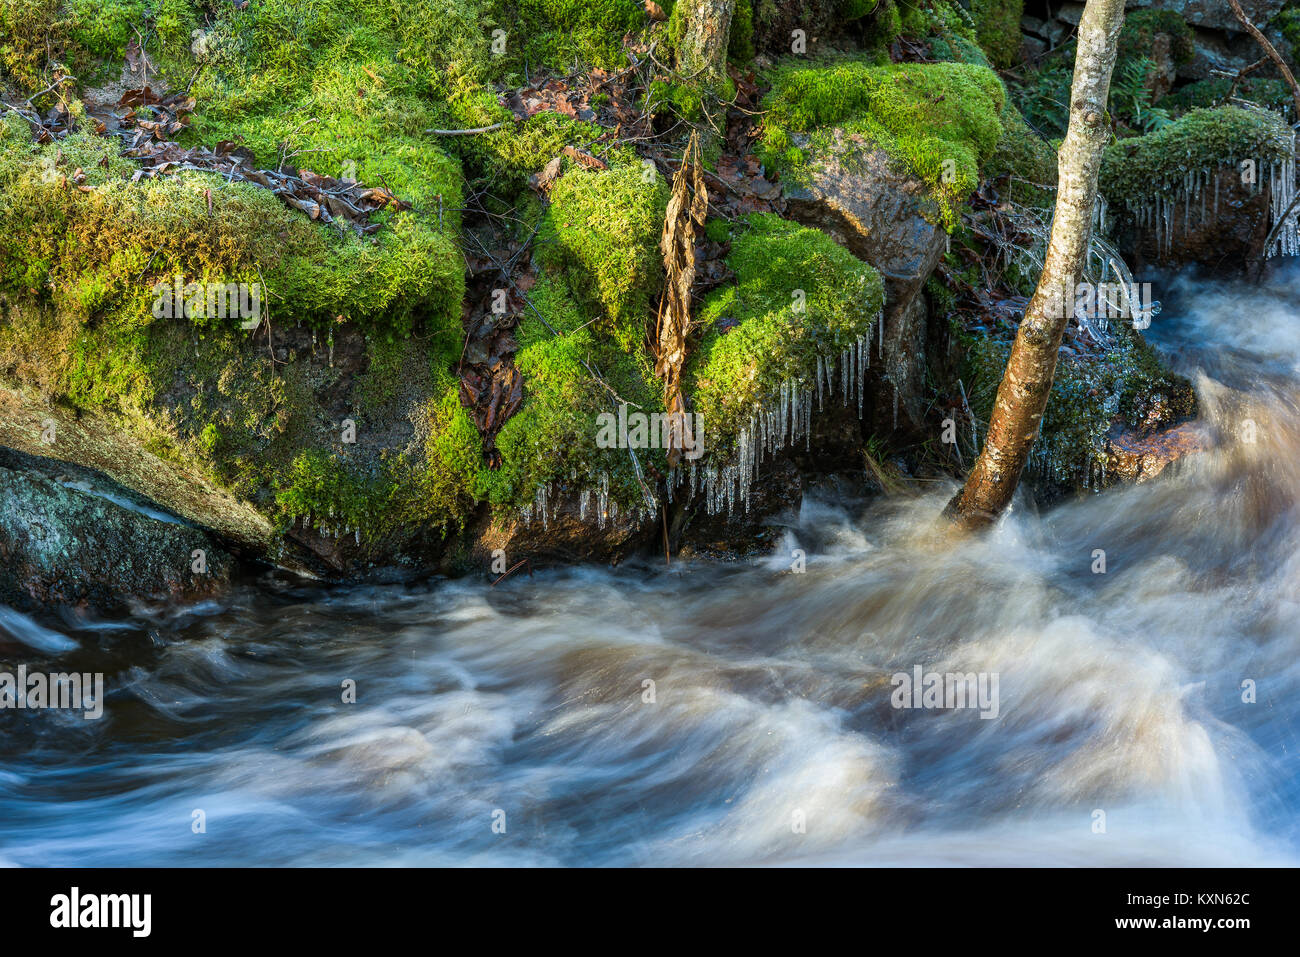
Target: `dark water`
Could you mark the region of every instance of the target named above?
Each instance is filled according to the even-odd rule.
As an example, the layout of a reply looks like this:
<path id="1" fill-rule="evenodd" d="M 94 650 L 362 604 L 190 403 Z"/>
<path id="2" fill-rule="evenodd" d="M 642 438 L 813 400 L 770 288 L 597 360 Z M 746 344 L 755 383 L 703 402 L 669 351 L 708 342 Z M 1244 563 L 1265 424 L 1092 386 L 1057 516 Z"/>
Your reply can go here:
<path id="1" fill-rule="evenodd" d="M 0 617 L 0 668 L 107 671 L 108 701 L 101 721 L 66 712 L 0 712 L 0 863 L 20 865 L 355 864 L 703 864 L 813 862 L 867 864 L 1292 864 L 1300 860 L 1300 297 L 1295 272 L 1259 290 L 1182 284 L 1149 334 L 1196 380 L 1217 448 L 1153 483 L 1079 499 L 1040 516 L 1021 505 L 988 537 L 942 548 L 929 531 L 951 488 L 867 503 L 808 501 L 775 557 L 752 566 L 686 565 L 571 570 L 514 578 L 494 589 L 469 581 L 330 592 L 274 579 L 241 590 L 225 603 L 143 612 L 125 623 L 53 622 L 68 643 L 13 614 Z M 901 710 L 890 706 L 890 673 L 927 670 L 998 674 L 999 715 L 986 720 L 975 710 Z M 341 702 L 346 679 L 357 682 L 357 704 Z M 806 552 L 806 572 L 791 573 L 793 549 Z M 1106 573 L 1093 574 L 1094 549 L 1106 551 Z M 1256 702 L 1242 702 L 1245 680 L 1255 681 Z M 193 833 L 194 811 L 205 812 L 206 833 Z"/>

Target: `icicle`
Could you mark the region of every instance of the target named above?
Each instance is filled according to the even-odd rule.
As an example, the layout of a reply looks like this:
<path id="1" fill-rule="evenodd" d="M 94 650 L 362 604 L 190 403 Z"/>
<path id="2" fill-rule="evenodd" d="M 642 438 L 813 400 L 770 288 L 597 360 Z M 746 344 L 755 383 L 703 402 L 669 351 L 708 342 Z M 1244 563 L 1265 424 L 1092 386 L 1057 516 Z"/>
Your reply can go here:
<path id="1" fill-rule="evenodd" d="M 857 336 L 858 365 L 859 369 L 858 384 L 858 414 L 861 418 L 863 411 L 864 392 L 865 384 L 865 365 L 864 352 L 869 350 L 864 350 L 864 336 Z"/>
<path id="2" fill-rule="evenodd" d="M 812 414 L 811 397 L 811 393 L 808 393 L 808 400 L 805 404 L 805 421 L 804 425 L 805 431 L 805 439 L 806 451 L 810 451 L 811 435 L 811 418 Z"/>

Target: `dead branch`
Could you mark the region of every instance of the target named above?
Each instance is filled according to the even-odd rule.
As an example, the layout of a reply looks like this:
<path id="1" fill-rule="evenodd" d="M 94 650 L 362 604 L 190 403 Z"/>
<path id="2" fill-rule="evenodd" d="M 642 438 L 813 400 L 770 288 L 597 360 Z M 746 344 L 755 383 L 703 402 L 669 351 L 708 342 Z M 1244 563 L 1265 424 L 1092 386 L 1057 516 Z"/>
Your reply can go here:
<path id="1" fill-rule="evenodd" d="M 1261 46 L 1269 57 L 1275 64 L 1290 88 L 1294 99 L 1294 119 L 1300 122 L 1300 86 L 1276 49 L 1263 33 L 1248 19 L 1238 0 L 1227 0 L 1235 16 L 1242 24 L 1246 30 Z"/>

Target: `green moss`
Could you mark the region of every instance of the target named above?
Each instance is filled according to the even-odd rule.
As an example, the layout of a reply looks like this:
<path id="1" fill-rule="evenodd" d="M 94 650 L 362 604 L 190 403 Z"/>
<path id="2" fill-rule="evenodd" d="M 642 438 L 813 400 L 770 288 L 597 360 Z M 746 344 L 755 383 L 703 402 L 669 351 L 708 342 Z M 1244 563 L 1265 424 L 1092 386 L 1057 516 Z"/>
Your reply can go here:
<path id="1" fill-rule="evenodd" d="M 1021 43 L 1020 21 L 1023 11 L 1023 0 L 972 0 L 971 9 L 974 17 L 979 45 L 986 51 L 994 66 L 1004 68 L 1011 66 L 1018 57 Z"/>
<path id="2" fill-rule="evenodd" d="M 637 32 L 649 24 L 643 5 L 632 0 L 517 0 L 518 27 L 514 32 L 522 57 L 535 68 L 546 67 L 563 72 L 571 70 L 575 62 L 610 69 L 620 66 L 626 61 L 621 47 L 624 34 Z"/>
<path id="3" fill-rule="evenodd" d="M 1172 42 L 1170 51 L 1176 64 L 1184 64 L 1190 61 L 1195 54 L 1194 31 L 1178 12 L 1170 10 L 1143 9 L 1132 11 L 1126 15 L 1119 39 L 1118 57 L 1120 61 L 1132 58 L 1149 57 L 1152 52 L 1156 35 L 1162 33 L 1169 36 Z"/>
<path id="4" fill-rule="evenodd" d="M 979 183 L 981 165 L 991 157 L 1002 132 L 999 117 L 1005 94 L 997 75 L 983 67 L 953 63 L 874 66 L 855 60 L 843 60 L 816 68 L 780 67 L 773 73 L 762 142 L 765 160 L 797 182 L 809 156 L 816 154 L 833 125 L 869 138 L 904 163 L 908 170 L 926 183 L 940 206 L 945 225 L 951 229 L 956 220 L 956 209 Z M 792 133 L 812 133 L 805 147 L 795 146 Z"/>
<path id="5" fill-rule="evenodd" d="M 848 20 L 866 18 L 864 29 L 864 44 L 869 48 L 883 49 L 888 47 L 903 32 L 903 23 L 895 0 L 845 0 L 843 17 Z"/>
<path id="6" fill-rule="evenodd" d="M 498 195 L 509 196 L 524 188 L 528 177 L 539 170 L 553 157 L 560 155 L 566 145 L 589 151 L 596 149 L 596 142 L 606 130 L 596 124 L 583 122 L 557 113 L 541 113 L 501 130 L 475 137 L 458 137 L 460 152 L 467 169 L 474 170 Z M 474 119 L 475 125 L 489 125 L 503 117 L 486 114 L 480 119 Z"/>
<path id="7" fill-rule="evenodd" d="M 1199 108 L 1215 107 L 1224 104 L 1233 83 L 1229 78 L 1211 78 L 1193 82 L 1179 88 L 1160 100 L 1162 107 L 1183 112 Z M 1234 96 L 1240 99 L 1245 99 L 1271 110 L 1284 111 L 1294 103 L 1289 88 L 1282 79 L 1245 77 L 1237 86 Z"/>
<path id="8" fill-rule="evenodd" d="M 284 156 L 289 164 L 336 175 L 347 170 L 364 183 L 382 183 L 416 206 L 430 227 L 453 235 L 458 227 L 461 192 L 459 164 L 422 130 L 452 123 L 451 108 L 438 101 L 462 102 L 474 85 L 490 77 L 495 65 L 483 30 L 492 25 L 485 5 L 465 0 L 413 0 L 356 4 L 339 0 L 266 0 L 242 12 L 224 6 L 204 40 L 209 60 L 193 90 L 199 103 L 188 140 L 209 143 L 224 139 L 241 140 L 264 165 L 276 166 Z"/>
<path id="9" fill-rule="evenodd" d="M 720 243 L 728 241 L 731 235 L 731 221 L 719 218 L 714 218 L 706 221 L 705 226 L 705 236 L 708 241 Z"/>
<path id="10" fill-rule="evenodd" d="M 619 164 L 605 171 L 592 171 L 575 165 L 550 188 L 550 203 L 542 230 L 544 263 L 576 270 L 582 279 L 572 284 L 584 305 L 602 310 L 610 332 L 625 351 L 638 351 L 644 339 L 650 302 L 662 286 L 662 262 L 657 243 L 662 232 L 669 188 L 652 167 L 635 164 Z"/>
<path id="11" fill-rule="evenodd" d="M 214 423 L 208 423 L 203 429 L 199 435 L 198 440 L 201 450 L 210 457 L 214 456 L 220 444 L 221 438 L 220 431 Z"/>
<path id="12" fill-rule="evenodd" d="M 1099 179 L 1100 191 L 1112 202 L 1144 203 L 1165 184 L 1181 183 L 1189 170 L 1203 169 L 1250 159 L 1262 164 L 1280 160 L 1290 155 L 1292 136 L 1290 129 L 1277 114 L 1232 106 L 1194 110 L 1175 122 L 1153 133 L 1120 141 L 1106 150 Z"/>
<path id="13" fill-rule="evenodd" d="M 5 123 L 0 141 L 0 297 L 35 305 L 0 322 L 0 355 L 7 376 L 83 407 L 122 417 L 129 431 L 169 459 L 204 465 L 215 484 L 288 519 L 298 506 L 333 510 L 370 542 L 400 534 L 413 515 L 432 525 L 449 523 L 455 513 L 446 500 L 391 490 L 457 484 L 445 476 L 426 482 L 421 450 L 367 448 L 339 459 L 321 479 L 324 460 L 340 457 L 337 424 L 322 420 L 318 394 L 339 385 L 342 374 L 326 362 L 339 317 L 351 317 L 372 334 L 372 359 L 354 390 L 366 409 L 353 415 L 366 428 L 383 429 L 384 405 L 401 388 L 435 388 L 460 340 L 459 309 L 463 285 L 459 255 L 447 237 L 395 216 L 384 229 L 390 238 L 361 239 L 312 222 L 258 187 L 196 172 L 134 183 L 120 177 L 130 169 L 107 140 L 77 135 L 35 150 L 25 129 Z M 298 321 L 315 326 L 320 348 L 315 361 L 276 362 L 238 326 L 241 320 L 155 317 L 154 283 L 180 275 L 192 281 L 265 283 L 264 305 L 279 331 Z M 87 173 L 85 193 L 63 183 L 79 167 Z M 17 318 L 28 314 L 50 317 L 37 325 Z M 387 417 L 401 422 L 405 410 L 397 407 Z M 268 499 L 271 489 L 288 497 Z"/>
<path id="14" fill-rule="evenodd" d="M 1288 0 L 1285 6 L 1275 18 L 1271 21 L 1270 25 L 1279 31 L 1282 35 L 1293 48 L 1300 49 L 1300 3 L 1295 0 Z"/>
<path id="15" fill-rule="evenodd" d="M 45 87 L 55 66 L 61 66 L 86 86 L 101 78 L 116 79 L 128 44 L 142 41 L 154 66 L 172 67 L 182 55 L 187 55 L 191 33 L 198 23 L 195 7 L 187 0 L 0 0 L 0 74 L 22 90 L 30 91 Z"/>
<path id="16" fill-rule="evenodd" d="M 519 412 L 505 424 L 495 443 L 502 456 L 501 469 L 478 471 L 473 492 L 493 504 L 515 508 L 531 504 L 539 486 L 556 482 L 577 488 L 591 488 L 601 474 L 609 477 L 612 498 L 625 506 L 639 502 L 641 494 L 627 450 L 597 448 L 598 415 L 615 411 L 618 405 L 610 390 L 631 407 L 648 412 L 662 411 L 661 390 L 644 351 L 628 355 L 599 331 L 559 276 L 544 276 L 533 289 L 530 297 L 540 316 L 529 311 L 520 322 L 518 332 L 520 348 L 514 360 L 525 380 L 525 400 Z M 664 467 L 662 450 L 646 449 L 637 451 L 642 465 Z M 598 369 L 604 384 L 593 377 L 588 367 Z"/>
<path id="17" fill-rule="evenodd" d="M 448 235 L 426 227 L 413 212 L 396 215 L 376 237 L 363 239 L 316 224 L 263 189 L 247 183 L 227 183 L 220 175 L 192 172 L 136 182 L 121 178 L 128 170 L 111 141 L 80 134 L 33 151 L 26 133 L 11 132 L 0 144 L 0 286 L 47 297 L 60 312 L 84 321 L 105 314 L 131 326 L 150 321 L 156 285 L 182 275 L 187 282 L 266 283 L 262 299 L 283 319 L 327 324 L 343 316 L 405 333 L 419 315 L 432 315 L 437 331 L 454 339 L 459 331 L 459 303 L 464 289 L 459 254 Z M 80 169 L 86 173 L 85 192 L 67 185 L 64 180 Z"/>
<path id="18" fill-rule="evenodd" d="M 736 273 L 736 285 L 712 293 L 697 317 L 705 330 L 701 343 L 688 362 L 686 381 L 696 410 L 702 416 L 710 454 L 729 454 L 731 442 L 758 409 L 775 397 L 784 381 L 795 381 L 802 389 L 814 388 L 818 356 L 835 358 L 871 332 L 883 306 L 883 285 L 878 272 L 843 249 L 822 232 L 797 225 L 765 213 L 749 217 L 746 229 L 735 238 L 727 262 Z"/>
<path id="19" fill-rule="evenodd" d="M 755 54 L 754 37 L 753 10 L 752 0 L 737 0 L 731 24 L 728 47 L 728 56 L 731 61 L 742 66 L 752 60 Z"/>
<path id="20" fill-rule="evenodd" d="M 649 112 L 656 114 L 665 109 L 690 122 L 698 122 L 702 121 L 705 98 L 703 93 L 697 85 L 686 83 L 678 83 L 662 80 L 653 80 L 646 101 L 646 107 Z"/>
<path id="21" fill-rule="evenodd" d="M 1042 477 L 1071 486 L 1082 486 L 1092 470 L 1106 467 L 1105 436 L 1116 422 L 1138 429 L 1156 413 L 1165 421 L 1180 420 L 1195 413 L 1195 395 L 1188 381 L 1164 369 L 1148 344 L 1125 322 L 1116 322 L 1109 325 L 1117 344 L 1102 357 L 1060 357 L 1031 464 Z M 975 417 L 981 422 L 988 422 L 1011 347 L 1010 340 L 963 334 L 958 334 L 963 356 L 961 372 Z"/>

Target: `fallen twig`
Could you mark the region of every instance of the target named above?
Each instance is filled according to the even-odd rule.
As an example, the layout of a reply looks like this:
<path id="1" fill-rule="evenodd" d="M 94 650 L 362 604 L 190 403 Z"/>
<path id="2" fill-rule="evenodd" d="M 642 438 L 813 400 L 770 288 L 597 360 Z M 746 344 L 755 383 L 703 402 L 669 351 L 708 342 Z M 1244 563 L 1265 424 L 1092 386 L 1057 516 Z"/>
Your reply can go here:
<path id="1" fill-rule="evenodd" d="M 532 576 L 531 561 L 526 558 L 519 561 L 498 578 L 492 582 L 490 587 L 493 587 L 512 573 L 522 565 L 528 565 L 529 575 Z"/>
<path id="2" fill-rule="evenodd" d="M 424 129 L 424 134 L 455 136 L 476 134 L 488 132 L 503 128 L 507 125 L 508 121 L 503 121 L 492 125 L 483 127 L 464 129 Z"/>

